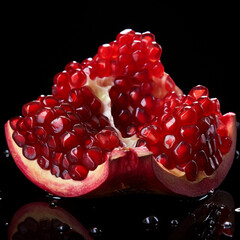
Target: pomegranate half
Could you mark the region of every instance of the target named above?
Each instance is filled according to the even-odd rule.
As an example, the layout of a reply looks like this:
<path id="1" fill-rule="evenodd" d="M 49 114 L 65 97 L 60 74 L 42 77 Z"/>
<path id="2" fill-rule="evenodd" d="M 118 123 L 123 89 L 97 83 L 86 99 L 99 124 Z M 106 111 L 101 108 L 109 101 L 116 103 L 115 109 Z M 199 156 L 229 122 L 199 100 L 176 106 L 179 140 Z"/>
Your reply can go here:
<path id="1" fill-rule="evenodd" d="M 10 119 L 5 126 L 6 137 L 10 151 L 15 162 L 24 175 L 41 188 L 53 194 L 68 197 L 110 194 L 127 188 L 142 191 L 193 196 L 198 196 L 206 193 L 220 185 L 231 167 L 235 152 L 236 140 L 236 117 L 234 113 L 221 114 L 219 101 L 215 98 L 210 98 L 207 88 L 201 85 L 194 87 L 187 96 L 178 88 L 170 76 L 164 72 L 164 68 L 160 60 L 162 48 L 155 40 L 155 36 L 150 32 L 140 33 L 127 29 L 118 34 L 116 40 L 100 46 L 96 55 L 80 63 L 73 61 L 66 65 L 65 70 L 55 75 L 53 80 L 52 95 L 41 95 L 35 100 L 25 104 L 22 109 L 22 116 Z"/>

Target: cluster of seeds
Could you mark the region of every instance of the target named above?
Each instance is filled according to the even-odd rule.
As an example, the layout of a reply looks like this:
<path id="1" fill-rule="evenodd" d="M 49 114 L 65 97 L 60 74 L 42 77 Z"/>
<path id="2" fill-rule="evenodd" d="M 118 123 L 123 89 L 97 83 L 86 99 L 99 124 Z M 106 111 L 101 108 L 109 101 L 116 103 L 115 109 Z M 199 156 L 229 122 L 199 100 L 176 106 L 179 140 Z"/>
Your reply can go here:
<path id="1" fill-rule="evenodd" d="M 155 85 L 156 78 L 161 78 L 164 72 L 164 68 L 160 60 L 162 49 L 160 45 L 155 40 L 155 36 L 149 32 L 139 33 L 130 29 L 126 29 L 118 34 L 116 40 L 108 44 L 104 44 L 99 47 L 98 52 L 93 58 L 89 58 L 80 63 L 74 61 L 67 64 L 64 71 L 55 75 L 52 93 L 56 98 L 66 99 L 70 90 L 81 87 L 86 83 L 87 79 L 86 72 L 93 81 L 96 77 L 101 78 L 112 76 L 114 78 L 113 86 L 109 92 L 112 104 L 112 113 L 115 125 L 121 132 L 123 137 L 130 137 L 138 132 L 138 127 L 152 119 L 158 111 L 157 107 L 160 100 L 152 93 L 159 92 L 159 86 Z M 173 91 L 175 87 L 174 82 L 169 75 L 165 82 L 165 88 L 167 92 Z"/>
<path id="2" fill-rule="evenodd" d="M 96 76 L 102 78 L 103 77 L 114 76 L 114 77 L 121 76 L 130 76 L 137 72 L 145 69 L 149 69 L 150 77 L 154 76 L 159 78 L 163 74 L 164 68 L 160 60 L 162 49 L 160 45 L 155 41 L 155 37 L 151 32 L 139 33 L 134 31 L 130 29 L 126 29 L 118 34 L 116 40 L 111 42 L 108 44 L 104 44 L 99 47 L 98 52 L 93 58 L 87 59 L 81 63 L 84 65 L 90 66 L 90 78 L 94 80 Z"/>
<path id="3" fill-rule="evenodd" d="M 87 65 L 90 66 L 90 76 L 105 77 L 110 75 L 114 77 L 113 85 L 109 92 L 112 105 L 112 113 L 115 125 L 120 131 L 123 137 L 130 137 L 138 132 L 138 127 L 151 120 L 155 116 L 158 111 L 158 105 L 160 100 L 153 93 L 157 87 L 155 84 L 154 78 L 161 78 L 164 72 L 164 68 L 160 60 L 162 50 L 160 45 L 155 42 L 155 37 L 151 32 L 139 33 L 132 31 L 134 30 L 127 29 L 118 34 L 116 40 L 108 44 L 105 44 L 99 47 L 97 55 L 92 59 L 88 60 Z M 172 79 L 168 76 L 164 87 L 170 92 L 174 89 L 175 85 Z M 93 75 L 93 70 L 95 71 Z"/>
<path id="4" fill-rule="evenodd" d="M 146 145 L 153 153 L 157 160 L 161 163 L 168 169 L 178 168 L 180 170 L 186 172 L 186 176 L 188 180 L 193 181 L 197 178 L 199 171 L 204 171 L 206 175 L 211 175 L 218 167 L 222 161 L 222 155 L 228 152 L 232 143 L 231 139 L 227 136 L 227 132 L 223 130 L 221 119 L 220 106 L 218 100 L 215 98 L 210 99 L 208 96 L 208 89 L 200 85 L 193 88 L 187 96 L 177 96 L 174 92 L 167 95 L 161 103 L 160 115 L 155 117 L 151 122 L 142 127 L 137 145 Z"/>
<path id="5" fill-rule="evenodd" d="M 68 101 L 58 99 L 52 95 L 46 96 L 40 96 L 37 100 L 29 102 L 23 106 L 22 111 L 23 117 L 18 117 L 11 119 L 10 123 L 13 130 L 13 138 L 18 146 L 22 148 L 23 155 L 30 160 L 36 160 L 41 168 L 50 170 L 53 175 L 66 179 L 70 179 L 81 180 L 85 178 L 90 170 L 94 170 L 99 165 L 103 163 L 106 159 L 106 154 L 114 148 L 121 145 L 115 130 L 111 127 L 107 118 L 100 113 L 101 107 L 101 102 L 96 98 L 87 86 L 77 89 L 70 90 Z"/>

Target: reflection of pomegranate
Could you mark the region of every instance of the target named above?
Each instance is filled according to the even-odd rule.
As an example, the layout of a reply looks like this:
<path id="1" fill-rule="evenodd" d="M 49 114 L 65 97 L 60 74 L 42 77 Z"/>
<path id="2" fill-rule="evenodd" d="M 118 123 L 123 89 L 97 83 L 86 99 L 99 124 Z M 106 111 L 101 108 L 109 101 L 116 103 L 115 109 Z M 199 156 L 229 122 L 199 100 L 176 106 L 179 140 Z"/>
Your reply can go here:
<path id="1" fill-rule="evenodd" d="M 59 207 L 55 208 L 51 208 L 48 203 L 44 202 L 33 202 L 25 205 L 18 210 L 13 217 L 10 223 L 8 233 L 8 239 L 14 240 L 18 240 L 22 239 L 26 240 L 39 239 L 93 239 L 89 234 L 87 230 L 78 222 L 78 220 L 65 210 Z"/>
<path id="2" fill-rule="evenodd" d="M 234 234 L 234 225 L 235 221 L 234 216 L 234 202 L 232 197 L 229 193 L 219 190 L 212 196 L 208 199 L 199 207 L 192 213 L 187 216 L 184 220 L 172 233 L 169 239 L 179 240 L 182 239 L 184 240 L 189 239 L 212 239 L 216 240 L 220 239 L 223 234 L 232 238 Z"/>
<path id="3" fill-rule="evenodd" d="M 188 95 L 184 95 L 164 69 L 160 59 L 162 49 L 155 41 L 155 36 L 151 32 L 139 33 L 130 30 L 125 30 L 117 35 L 116 41 L 100 46 L 96 55 L 79 63 L 73 61 L 66 65 L 65 70 L 55 75 L 52 90 L 52 95 L 42 96 L 24 105 L 22 109 L 22 117 L 16 117 L 8 121 L 5 126 L 6 136 L 10 151 L 16 163 L 22 172 L 33 182 L 40 187 L 54 194 L 67 197 L 110 192 L 127 188 L 131 188 L 156 192 L 175 193 L 190 196 L 196 196 L 201 195 L 218 186 L 222 182 L 231 166 L 234 157 L 236 141 L 236 118 L 234 113 L 221 114 L 219 101 L 215 98 L 209 98 L 208 89 L 200 85 L 193 88 Z"/>

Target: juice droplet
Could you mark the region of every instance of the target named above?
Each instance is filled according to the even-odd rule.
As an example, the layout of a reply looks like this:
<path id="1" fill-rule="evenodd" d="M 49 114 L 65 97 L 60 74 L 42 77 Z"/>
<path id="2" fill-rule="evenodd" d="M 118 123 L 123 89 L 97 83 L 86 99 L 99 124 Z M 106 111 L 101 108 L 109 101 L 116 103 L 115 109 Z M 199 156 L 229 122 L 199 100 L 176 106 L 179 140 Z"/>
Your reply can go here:
<path id="1" fill-rule="evenodd" d="M 89 231 L 94 237 L 97 237 L 102 235 L 102 230 L 98 227 L 91 227 Z"/>
<path id="2" fill-rule="evenodd" d="M 170 223 L 171 225 L 171 226 L 175 228 L 178 227 L 179 223 L 177 219 L 173 219 L 173 221 L 172 219 Z"/>
<path id="3" fill-rule="evenodd" d="M 240 207 L 237 207 L 235 210 L 235 212 L 240 213 Z"/>
<path id="4" fill-rule="evenodd" d="M 142 223 L 143 223 L 147 231 L 149 231 L 157 229 L 159 226 L 159 220 L 156 216 L 152 215 L 150 216 L 149 216 L 143 219 Z"/>
<path id="5" fill-rule="evenodd" d="M 10 157 L 10 151 L 8 149 L 3 152 L 3 153 L 6 158 Z"/>

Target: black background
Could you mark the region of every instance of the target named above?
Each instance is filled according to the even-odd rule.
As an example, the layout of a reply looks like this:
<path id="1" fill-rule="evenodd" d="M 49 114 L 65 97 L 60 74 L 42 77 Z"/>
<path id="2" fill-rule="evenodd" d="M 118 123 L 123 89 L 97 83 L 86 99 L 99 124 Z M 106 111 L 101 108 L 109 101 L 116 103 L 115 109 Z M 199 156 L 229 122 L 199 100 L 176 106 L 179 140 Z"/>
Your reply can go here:
<path id="1" fill-rule="evenodd" d="M 21 114 L 21 106 L 25 103 L 34 99 L 41 94 L 51 94 L 52 79 L 55 73 L 62 71 L 67 63 L 73 60 L 80 62 L 86 58 L 94 56 L 97 51 L 99 45 L 109 42 L 115 39 L 118 32 L 126 28 L 131 28 L 136 31 L 143 32 L 148 30 L 155 34 L 157 42 L 163 47 L 163 53 L 161 59 L 166 71 L 174 80 L 179 87 L 186 93 L 194 86 L 200 84 L 208 86 L 211 97 L 216 97 L 220 100 L 222 113 L 231 111 L 240 114 L 239 101 L 239 29 L 237 5 L 216 4 L 214 7 L 207 4 L 181 5 L 162 4 L 158 1 L 130 2 L 105 2 L 99 1 L 96 3 L 82 4 L 70 2 L 65 2 L 61 5 L 45 5 L 38 3 L 31 5 L 6 5 L 2 8 L 1 25 L 1 100 L 1 153 L 7 149 L 4 136 L 3 125 L 9 118 Z M 0 189 L 5 195 L 14 196 L 11 203 L 18 204 L 11 208 L 16 210 L 20 203 L 26 203 L 42 192 L 30 183 L 16 168 L 11 158 L 6 158 L 1 154 Z M 221 187 L 234 196 L 236 206 L 240 206 L 240 202 L 237 191 L 239 179 L 239 159 Z M 10 221 L 13 211 L 5 213 L 6 217 L 2 222 Z"/>

